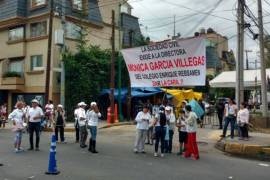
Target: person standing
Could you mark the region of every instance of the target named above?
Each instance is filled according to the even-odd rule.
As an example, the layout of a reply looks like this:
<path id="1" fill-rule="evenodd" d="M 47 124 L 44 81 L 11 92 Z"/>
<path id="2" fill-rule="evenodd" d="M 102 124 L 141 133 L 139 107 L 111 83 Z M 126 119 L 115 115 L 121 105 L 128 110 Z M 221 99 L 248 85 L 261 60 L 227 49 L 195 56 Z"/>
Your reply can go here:
<path id="1" fill-rule="evenodd" d="M 237 123 L 241 132 L 240 133 L 240 140 L 248 140 L 249 136 L 248 137 L 248 132 L 249 116 L 249 110 L 247 108 L 245 103 L 243 101 L 240 106 L 240 110 L 238 111 L 237 118 Z"/>
<path id="2" fill-rule="evenodd" d="M 173 112 L 173 108 L 169 106 L 168 105 L 165 109 L 166 114 L 166 118 L 169 130 L 169 139 L 167 143 L 166 141 L 165 148 L 166 149 L 165 152 L 168 153 L 172 153 L 172 147 L 173 141 L 174 129 L 176 121 L 176 118 L 174 113 Z"/>
<path id="3" fill-rule="evenodd" d="M 203 110 L 203 114 L 200 118 L 199 120 L 200 122 L 200 127 L 202 128 L 204 124 L 204 120 L 205 108 L 205 104 L 201 98 L 198 102 L 198 103 L 202 109 Z"/>
<path id="4" fill-rule="evenodd" d="M 178 118 L 176 126 L 178 127 L 179 135 L 179 142 L 180 144 L 179 149 L 179 153 L 178 151 L 177 155 L 182 155 L 182 154 L 185 150 L 187 146 L 187 134 L 185 118 L 185 111 L 181 110 L 180 109 L 179 120 Z"/>
<path id="5" fill-rule="evenodd" d="M 154 120 L 154 116 L 151 116 L 151 118 L 149 122 L 149 128 L 147 132 L 147 138 L 146 142 L 147 140 L 146 144 L 154 145 L 153 144 L 153 140 L 154 128 L 153 124 Z"/>
<path id="6" fill-rule="evenodd" d="M 2 125 L 4 129 L 5 127 L 7 116 L 7 104 L 5 103 L 1 106 L 0 107 L 0 128 Z"/>
<path id="7" fill-rule="evenodd" d="M 23 102 L 19 101 L 16 104 L 16 109 L 12 111 L 13 112 L 9 114 L 8 119 L 10 119 L 11 120 L 13 124 L 12 131 L 15 132 L 15 137 L 14 148 L 15 148 L 14 152 L 17 153 L 23 151 L 23 149 L 21 147 L 22 136 L 24 127 L 25 119 L 25 113 L 23 111 Z"/>
<path id="8" fill-rule="evenodd" d="M 61 143 L 65 143 L 64 130 L 65 124 L 66 126 L 65 117 L 65 113 L 63 109 L 63 107 L 60 103 L 57 107 L 57 109 L 54 114 L 54 118 L 55 132 L 56 141 L 58 141 L 58 135 L 60 131 L 60 137 Z"/>
<path id="9" fill-rule="evenodd" d="M 88 123 L 88 127 L 90 131 L 91 136 L 89 140 L 89 144 L 88 151 L 94 153 L 98 153 L 98 151 L 96 151 L 96 141 L 97 133 L 98 121 L 100 117 L 101 119 L 101 114 L 99 110 L 96 102 L 91 102 L 90 109 L 87 111 L 86 116 Z"/>
<path id="10" fill-rule="evenodd" d="M 159 141 L 161 144 L 161 157 L 164 157 L 165 144 L 166 126 L 166 118 L 164 105 L 159 108 L 159 112 L 160 113 L 156 114 L 154 123 L 155 129 L 155 151 L 154 156 L 157 157 L 158 155 Z"/>
<path id="11" fill-rule="evenodd" d="M 151 116 L 149 112 L 149 108 L 148 106 L 144 106 L 142 111 L 139 112 L 136 117 L 135 120 L 137 123 L 136 130 L 137 128 L 136 141 L 135 139 L 134 151 L 135 153 L 142 152 L 140 153 L 145 153 L 145 151 L 144 146 L 148 130 L 149 126 L 149 121 L 151 120 Z"/>
<path id="12" fill-rule="evenodd" d="M 32 150 L 34 149 L 34 145 L 33 140 L 34 133 L 35 131 L 36 139 L 35 150 L 38 151 L 39 151 L 40 133 L 40 127 L 41 119 L 44 115 L 44 114 L 42 110 L 39 106 L 39 104 L 38 100 L 34 99 L 32 101 L 32 106 L 27 113 L 28 122 L 29 128 L 29 134 L 30 148 L 27 150 Z"/>
<path id="13" fill-rule="evenodd" d="M 88 134 L 86 124 L 86 114 L 85 110 L 86 104 L 84 102 L 80 102 L 82 103 L 79 103 L 79 108 L 77 112 L 77 116 L 79 123 L 80 130 L 79 128 L 80 134 L 80 146 L 81 148 L 85 148 L 87 147 L 86 142 Z"/>
<path id="14" fill-rule="evenodd" d="M 223 124 L 224 110 L 225 107 L 223 101 L 220 99 L 217 104 L 216 107 L 218 117 L 219 123 L 219 129 L 223 129 Z"/>
<path id="15" fill-rule="evenodd" d="M 52 99 L 51 101 L 50 99 L 47 105 L 46 103 L 45 110 L 45 116 L 47 121 L 47 125 L 48 123 L 50 128 L 53 121 L 53 119 L 54 107 Z"/>
<path id="16" fill-rule="evenodd" d="M 237 107 L 231 98 L 230 97 L 227 105 L 226 103 L 224 110 L 225 120 L 225 124 L 223 130 L 223 134 L 220 136 L 224 138 L 226 137 L 227 130 L 229 123 L 231 126 L 231 132 L 230 136 L 232 140 L 234 137 L 234 132 L 236 120 L 237 114 Z"/>
<path id="17" fill-rule="evenodd" d="M 196 113 L 192 112 L 192 109 L 190 105 L 187 105 L 186 108 L 187 113 L 187 117 L 185 121 L 186 125 L 186 128 L 188 137 L 187 144 L 187 148 L 184 154 L 185 157 L 187 158 L 191 156 L 193 153 L 193 155 L 196 161 L 197 160 L 199 159 L 199 154 L 196 137 L 197 125 L 197 117 Z"/>
<path id="18" fill-rule="evenodd" d="M 76 141 L 74 142 L 79 143 L 80 137 L 80 133 L 79 129 L 80 129 L 78 117 L 79 103 L 74 111 L 74 120 L 75 118 L 74 124 L 76 136 Z"/>

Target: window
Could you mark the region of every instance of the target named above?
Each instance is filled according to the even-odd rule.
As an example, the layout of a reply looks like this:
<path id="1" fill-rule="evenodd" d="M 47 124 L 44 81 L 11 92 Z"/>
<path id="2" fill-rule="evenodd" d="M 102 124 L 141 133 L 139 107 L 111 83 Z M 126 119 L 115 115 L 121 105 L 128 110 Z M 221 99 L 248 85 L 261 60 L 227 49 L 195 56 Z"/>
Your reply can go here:
<path id="1" fill-rule="evenodd" d="M 83 6 L 83 0 L 73 0 L 73 8 L 77 10 L 82 10 Z"/>
<path id="2" fill-rule="evenodd" d="M 31 6 L 34 7 L 44 5 L 46 4 L 46 0 L 31 0 Z"/>
<path id="3" fill-rule="evenodd" d="M 21 60 L 13 60 L 9 62 L 8 71 L 11 72 L 16 72 L 22 74 L 23 74 L 23 60 L 19 59 Z"/>
<path id="4" fill-rule="evenodd" d="M 38 37 L 43 36 L 47 34 L 47 21 L 42 21 L 44 22 L 32 23 L 30 26 L 30 36 L 33 37 Z"/>
<path id="5" fill-rule="evenodd" d="M 73 23 L 69 22 L 67 22 L 66 27 L 66 36 L 69 38 L 75 39 L 79 39 L 80 38 L 80 34 L 82 33 L 80 33 L 82 29 L 81 27 Z"/>
<path id="6" fill-rule="evenodd" d="M 24 38 L 24 27 L 17 27 L 19 28 L 14 28 L 9 30 L 9 36 L 8 34 L 9 41 L 11 41 L 20 40 Z"/>
<path id="7" fill-rule="evenodd" d="M 38 70 L 38 69 L 43 67 L 43 56 L 41 55 L 33 55 L 35 56 L 31 56 L 31 61 L 30 70 L 32 71 L 34 71 Z"/>

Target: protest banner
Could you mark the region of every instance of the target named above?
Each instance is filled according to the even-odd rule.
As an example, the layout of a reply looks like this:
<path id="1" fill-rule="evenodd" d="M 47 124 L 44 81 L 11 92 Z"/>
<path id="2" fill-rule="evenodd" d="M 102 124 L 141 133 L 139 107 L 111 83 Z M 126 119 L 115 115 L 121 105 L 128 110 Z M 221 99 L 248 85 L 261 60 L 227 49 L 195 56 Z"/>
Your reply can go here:
<path id="1" fill-rule="evenodd" d="M 205 86 L 206 70 L 206 54 L 205 39 L 201 37 L 187 39 L 172 41 L 166 41 L 145 46 L 135 48 L 125 49 L 121 51 L 123 55 L 129 74 L 131 82 L 131 87 L 173 87 L 196 86 Z"/>

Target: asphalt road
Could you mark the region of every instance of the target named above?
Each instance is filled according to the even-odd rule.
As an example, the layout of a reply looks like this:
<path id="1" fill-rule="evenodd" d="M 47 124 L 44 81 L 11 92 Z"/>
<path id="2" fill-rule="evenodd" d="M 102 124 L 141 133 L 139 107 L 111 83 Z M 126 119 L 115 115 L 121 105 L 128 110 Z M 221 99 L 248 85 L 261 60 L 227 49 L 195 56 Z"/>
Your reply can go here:
<path id="1" fill-rule="evenodd" d="M 68 144 L 61 144 L 57 145 L 57 151 L 58 169 L 62 172 L 56 176 L 50 176 L 43 174 L 47 170 L 49 150 L 50 146 L 49 141 L 50 134 L 46 133 L 42 134 L 40 152 L 25 152 L 18 154 L 13 153 L 12 145 L 13 139 L 13 133 L 8 130 L 0 130 L 0 162 L 5 164 L 0 169 L 0 180 L 22 180 L 26 179 L 47 180 L 102 180 L 149 180 L 172 180 L 176 179 L 189 180 L 224 180 L 228 179 L 243 180 L 270 180 L 270 167 L 262 166 L 270 162 L 263 162 L 232 157 L 223 154 L 213 148 L 213 142 L 209 141 L 207 145 L 202 143 L 199 147 L 201 160 L 197 161 L 176 156 L 176 154 L 167 155 L 163 158 L 157 158 L 153 157 L 153 146 L 147 146 L 147 154 L 135 154 L 132 152 L 134 139 L 134 126 L 123 126 L 100 130 L 98 136 L 98 148 L 99 154 L 94 155 L 85 150 L 80 149 L 78 145 L 74 143 L 73 133 L 66 134 Z M 28 135 L 25 134 L 23 140 L 23 146 L 27 149 L 28 141 Z"/>

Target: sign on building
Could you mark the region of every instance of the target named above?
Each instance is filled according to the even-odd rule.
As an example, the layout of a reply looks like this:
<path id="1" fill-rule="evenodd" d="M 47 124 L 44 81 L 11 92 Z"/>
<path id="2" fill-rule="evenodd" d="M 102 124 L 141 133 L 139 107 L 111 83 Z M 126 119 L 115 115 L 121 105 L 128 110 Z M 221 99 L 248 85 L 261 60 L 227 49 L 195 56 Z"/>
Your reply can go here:
<path id="1" fill-rule="evenodd" d="M 121 51 L 124 57 L 127 68 L 128 69 L 131 82 L 131 87 L 169 87 L 198 86 L 205 86 L 206 70 L 206 52 L 205 39 L 200 37 L 195 38 L 182 40 L 171 41 L 167 41 L 137 48 L 125 49 Z"/>

